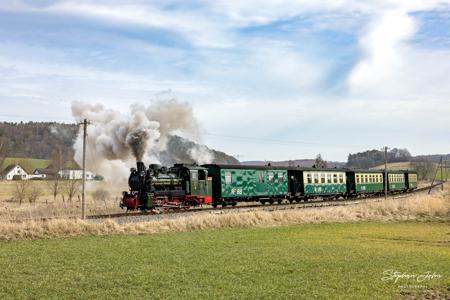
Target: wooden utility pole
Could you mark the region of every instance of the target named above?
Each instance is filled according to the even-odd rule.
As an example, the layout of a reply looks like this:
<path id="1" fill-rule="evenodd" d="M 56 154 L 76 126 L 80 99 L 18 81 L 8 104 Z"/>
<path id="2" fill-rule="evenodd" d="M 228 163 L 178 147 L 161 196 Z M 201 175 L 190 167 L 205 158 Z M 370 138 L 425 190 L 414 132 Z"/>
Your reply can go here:
<path id="1" fill-rule="evenodd" d="M 443 157 L 441 156 L 440 164 L 441 170 L 441 189 L 443 192 L 444 188 L 444 184 L 443 169 Z"/>
<path id="2" fill-rule="evenodd" d="M 445 163 L 445 173 L 446 179 L 445 177 L 445 182 L 446 184 L 448 180 L 448 176 L 450 171 L 450 166 L 447 160 Z"/>
<path id="3" fill-rule="evenodd" d="M 384 180 L 385 184 L 384 187 L 385 201 L 387 198 L 387 191 L 388 183 L 387 166 L 387 153 L 388 147 L 386 146 L 384 147 L 385 157 L 385 165 L 384 176 Z"/>
<path id="4" fill-rule="evenodd" d="M 434 175 L 430 188 L 428 192 L 428 194 L 430 194 L 433 187 L 434 183 L 437 179 L 437 176 L 440 168 L 441 168 L 441 178 L 442 176 L 442 158 L 441 156 L 440 165 L 439 167 L 439 165 L 437 166 L 436 167 L 435 175 Z M 441 186 L 442 184 L 442 177 L 441 179 Z"/>
<path id="5" fill-rule="evenodd" d="M 82 125 L 83 123 L 83 156 L 82 161 L 83 159 L 82 166 L 82 207 L 81 218 L 85 220 L 86 214 L 86 200 L 85 202 L 86 194 L 85 188 L 86 176 L 86 148 L 87 128 L 88 123 L 87 119 L 84 119 Z"/>

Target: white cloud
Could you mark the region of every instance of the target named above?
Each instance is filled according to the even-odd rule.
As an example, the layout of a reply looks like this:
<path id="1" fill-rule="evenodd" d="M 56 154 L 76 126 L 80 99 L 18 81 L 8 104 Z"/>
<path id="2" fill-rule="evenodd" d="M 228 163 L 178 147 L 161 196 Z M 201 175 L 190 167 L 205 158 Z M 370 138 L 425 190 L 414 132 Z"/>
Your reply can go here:
<path id="1" fill-rule="evenodd" d="M 432 9 L 447 1 L 388 0 L 358 1 L 345 0 L 331 1 L 299 0 L 221 1 L 205 1 L 200 9 L 193 9 L 187 5 L 170 10 L 162 4 L 149 1 L 114 1 L 115 5 L 110 5 L 105 1 L 57 1 L 50 5 L 31 6 L 19 1 L 0 3 L 0 9 L 87 18 L 119 27 L 135 27 L 158 28 L 174 32 L 192 43 L 193 47 L 172 49 L 146 44 L 138 40 L 115 40 L 110 43 L 131 55 L 139 52 L 145 63 L 145 55 L 157 57 L 159 69 L 148 63 L 148 71 L 136 72 L 132 68 L 112 71 L 71 59 L 70 55 L 59 57 L 58 50 L 48 53 L 36 49 L 25 43 L 16 47 L 28 50 L 5 53 L 4 42 L 0 51 L 0 90 L 4 99 L 30 99 L 52 103 L 53 99 L 62 99 L 67 102 L 77 99 L 107 103 L 117 109 L 128 106 L 129 102 L 146 101 L 159 91 L 173 90 L 176 97 L 193 102 L 196 114 L 208 132 L 233 135 L 349 145 L 338 149 L 313 145 L 267 145 L 249 141 L 240 142 L 210 138 L 211 145 L 233 154 L 244 154 L 246 159 L 256 158 L 279 159 L 310 157 L 320 151 L 328 158 L 345 160 L 347 152 L 364 148 L 351 148 L 350 144 L 364 144 L 371 148 L 386 144 L 397 146 L 400 142 L 414 152 L 426 152 L 450 146 L 448 142 L 438 141 L 420 144 L 420 139 L 431 139 L 438 132 L 450 133 L 450 97 L 448 79 L 450 72 L 450 50 L 421 49 L 409 41 L 420 28 L 411 13 L 418 10 Z M 337 95 L 331 93 L 327 80 L 331 76 L 336 58 L 334 49 L 330 49 L 329 57 L 319 56 L 305 50 L 309 45 L 290 36 L 276 36 L 284 33 L 276 33 L 268 37 L 240 34 L 239 29 L 286 20 L 297 16 L 311 17 L 315 30 L 344 30 L 358 36 L 361 54 L 347 78 L 341 72 L 337 81 L 348 85 Z M 101 53 L 93 53 L 93 60 L 103 57 Z M 411 130 L 404 132 L 405 124 L 411 124 Z M 292 28 L 293 32 L 309 28 Z M 171 71 L 161 72 L 166 67 Z"/>
<path id="2" fill-rule="evenodd" d="M 374 21 L 372 27 L 366 35 L 361 38 L 360 43 L 364 53 L 362 58 L 351 72 L 349 79 L 350 88 L 357 91 L 366 88 L 369 86 L 382 84 L 393 68 L 398 67 L 404 54 L 407 40 L 415 33 L 416 27 L 412 18 L 404 10 L 394 10 L 383 13 L 382 16 Z"/>

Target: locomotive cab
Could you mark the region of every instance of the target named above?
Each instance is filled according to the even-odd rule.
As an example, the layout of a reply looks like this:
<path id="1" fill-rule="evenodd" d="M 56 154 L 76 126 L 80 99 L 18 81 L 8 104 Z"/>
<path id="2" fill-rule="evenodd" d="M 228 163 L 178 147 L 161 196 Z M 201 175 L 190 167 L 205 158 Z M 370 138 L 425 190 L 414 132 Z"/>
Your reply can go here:
<path id="1" fill-rule="evenodd" d="M 194 202 L 210 204 L 212 201 L 212 178 L 208 176 L 208 171 L 206 168 L 194 165 L 176 164 L 170 169 L 179 176 L 182 181 L 182 185 L 187 194 Z"/>

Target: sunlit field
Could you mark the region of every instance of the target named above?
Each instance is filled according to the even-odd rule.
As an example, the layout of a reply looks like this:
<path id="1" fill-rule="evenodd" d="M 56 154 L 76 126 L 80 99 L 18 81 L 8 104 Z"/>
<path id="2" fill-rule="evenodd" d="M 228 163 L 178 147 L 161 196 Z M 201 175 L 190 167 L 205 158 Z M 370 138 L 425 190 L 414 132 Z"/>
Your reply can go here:
<path id="1" fill-rule="evenodd" d="M 448 223 L 436 222 L 363 223 L 306 224 L 267 228 L 227 229 L 146 235 L 129 235 L 28 241 L 0 242 L 0 298 L 51 298 L 118 299 L 137 298 L 270 299 L 399 299 L 413 296 L 419 299 L 429 296 L 448 297 L 450 259 L 448 237 L 450 233 Z M 433 278 L 422 281 L 390 278 L 390 274 L 396 271 L 412 275 L 435 274 Z"/>

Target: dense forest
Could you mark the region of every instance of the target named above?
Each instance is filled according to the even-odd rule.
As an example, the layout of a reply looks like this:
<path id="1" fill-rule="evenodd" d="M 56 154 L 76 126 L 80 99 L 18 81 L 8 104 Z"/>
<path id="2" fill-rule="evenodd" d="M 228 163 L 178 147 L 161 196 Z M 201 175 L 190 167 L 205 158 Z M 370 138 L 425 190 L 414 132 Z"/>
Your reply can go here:
<path id="1" fill-rule="evenodd" d="M 368 168 L 378 166 L 384 164 L 385 160 L 385 156 L 384 151 L 376 150 L 368 150 L 368 151 L 356 153 L 357 154 L 349 154 L 347 164 L 348 167 L 357 168 Z M 391 163 L 396 162 L 405 162 L 410 161 L 412 157 L 410 153 L 407 149 L 400 149 L 394 148 L 389 150 L 387 154 L 388 161 Z"/>
<path id="2" fill-rule="evenodd" d="M 55 149 L 60 148 L 65 160 L 71 160 L 73 157 L 73 145 L 77 136 L 78 128 L 76 124 L 67 124 L 51 122 L 25 122 L 16 123 L 0 122 L 0 161 L 2 157 L 27 157 L 45 159 L 50 159 Z M 195 162 L 188 156 L 188 150 L 198 145 L 179 136 L 171 136 L 168 141 L 168 146 L 166 151 L 160 154 L 165 164 L 179 163 L 191 163 Z M 239 160 L 220 151 L 210 150 L 214 156 L 213 162 L 224 164 L 239 164 Z"/>
<path id="3" fill-rule="evenodd" d="M 377 166 L 383 165 L 385 161 L 385 156 L 384 151 L 378 150 L 369 150 L 367 151 L 353 154 L 349 154 L 347 163 L 347 167 L 356 168 L 369 168 Z M 401 162 L 411 162 L 415 163 L 424 162 L 431 162 L 438 163 L 442 157 L 444 161 L 450 160 L 450 154 L 442 155 L 428 155 L 412 156 L 407 149 L 402 149 L 394 148 L 389 150 L 387 154 L 387 158 L 389 163 Z"/>
<path id="4" fill-rule="evenodd" d="M 66 124 L 50 122 L 25 122 L 16 123 L 2 122 L 0 125 L 0 144 L 3 156 L 25 157 L 29 157 L 42 159 L 46 159 L 50 158 L 55 149 L 60 148 L 65 157 L 69 158 L 73 158 L 73 146 L 78 130 L 76 124 Z"/>

